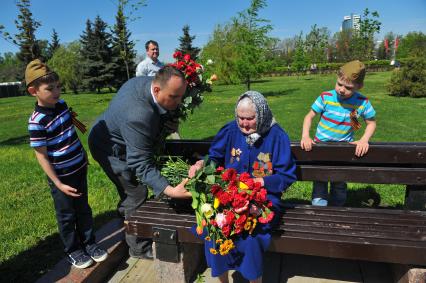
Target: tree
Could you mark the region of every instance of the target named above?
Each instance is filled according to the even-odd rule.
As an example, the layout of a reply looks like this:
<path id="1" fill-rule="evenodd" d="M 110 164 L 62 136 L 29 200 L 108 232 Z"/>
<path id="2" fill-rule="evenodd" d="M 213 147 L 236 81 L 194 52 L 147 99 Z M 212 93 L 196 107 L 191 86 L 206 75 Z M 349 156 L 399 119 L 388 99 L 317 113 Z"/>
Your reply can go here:
<path id="1" fill-rule="evenodd" d="M 261 73 L 265 70 L 268 65 L 266 61 L 266 54 L 272 50 L 266 50 L 266 48 L 272 39 L 266 35 L 273 27 L 269 24 L 264 24 L 270 21 L 258 17 L 259 10 L 266 6 L 266 2 L 263 0 L 252 0 L 249 8 L 244 11 L 239 13 L 238 17 L 233 19 L 233 25 L 236 30 L 236 36 L 235 47 L 237 56 L 235 62 L 235 68 L 237 77 L 246 84 L 247 89 L 250 90 L 251 81 L 255 78 L 259 77 Z"/>
<path id="2" fill-rule="evenodd" d="M 180 44 L 178 49 L 175 51 L 179 51 L 183 54 L 189 54 L 193 60 L 197 60 L 198 59 L 198 55 L 200 51 L 200 48 L 192 46 L 192 42 L 195 38 L 195 36 L 190 36 L 189 32 L 190 28 L 189 25 L 185 25 L 182 29 L 183 33 L 183 36 L 179 37 Z"/>
<path id="3" fill-rule="evenodd" d="M 280 57 L 282 62 L 281 66 L 288 66 L 292 64 L 294 58 L 294 54 L 296 49 L 296 44 L 298 40 L 298 36 L 294 36 L 293 38 L 287 38 L 282 40 L 278 45 L 277 49 L 278 49 L 280 53 Z"/>
<path id="4" fill-rule="evenodd" d="M 112 51 L 113 55 L 112 58 L 114 77 L 112 84 L 116 89 L 126 81 L 131 78 L 131 70 L 134 71 L 135 67 L 135 61 L 136 53 L 134 49 L 135 44 L 130 39 L 131 33 L 127 30 L 126 18 L 124 14 L 124 10 L 125 0 L 119 0 L 119 4 L 117 13 L 116 18 L 116 22 L 113 28 L 112 33 Z"/>
<path id="5" fill-rule="evenodd" d="M 335 33 L 331 42 L 331 44 L 329 47 L 331 51 L 329 51 L 329 61 L 341 62 L 345 62 L 350 61 L 354 58 L 352 47 L 351 34 L 353 34 L 349 31 L 343 30 L 343 31 Z"/>
<path id="6" fill-rule="evenodd" d="M 16 27 L 20 32 L 15 35 L 15 39 L 12 41 L 20 47 L 20 51 L 16 54 L 19 59 L 23 64 L 25 66 L 31 61 L 37 57 L 33 55 L 32 50 L 33 46 L 36 42 L 35 32 L 41 23 L 33 19 L 33 16 L 30 10 L 31 5 L 30 0 L 18 0 L 16 5 L 19 9 L 20 13 L 17 20 L 15 20 Z"/>
<path id="7" fill-rule="evenodd" d="M 237 52 L 234 46 L 236 39 L 236 32 L 235 27 L 229 23 L 222 26 L 218 24 L 215 28 L 211 37 L 202 50 L 200 56 L 200 62 L 204 62 L 206 66 L 208 61 L 214 62 L 209 65 L 211 72 L 216 74 L 220 79 L 220 81 L 226 84 L 232 84 L 239 83 L 240 81 L 236 74 L 235 67 L 235 59 L 237 56 Z"/>
<path id="8" fill-rule="evenodd" d="M 316 24 L 311 27 L 311 31 L 306 36 L 304 44 L 305 46 L 307 58 L 310 63 L 319 63 L 326 62 L 326 49 L 329 40 L 330 34 L 329 30 L 325 27 L 319 28 Z"/>
<path id="9" fill-rule="evenodd" d="M 353 55 L 352 57 L 361 60 L 373 60 L 375 56 L 374 52 L 375 48 L 375 42 L 374 35 L 380 32 L 381 22 L 378 21 L 379 15 L 377 11 L 372 12 L 370 18 L 370 12 L 368 8 L 366 8 L 360 21 L 360 26 L 359 31 L 354 30 L 352 34 L 351 43 L 351 51 Z"/>
<path id="10" fill-rule="evenodd" d="M 93 27 L 89 19 L 86 23 L 86 29 L 81 38 L 82 47 L 81 52 L 84 59 L 84 64 L 83 85 L 90 90 L 95 90 L 99 93 L 103 87 L 111 87 L 114 75 L 113 70 L 111 42 L 111 35 L 106 31 L 107 25 L 98 15 L 95 20 Z"/>
<path id="11" fill-rule="evenodd" d="M 146 0 L 117 0 L 116 5 L 118 10 L 116 18 L 116 26 L 114 26 L 114 31 L 117 27 L 120 31 L 119 33 L 115 32 L 115 37 L 119 37 L 119 40 L 114 40 L 113 45 L 115 50 L 113 50 L 114 53 L 119 52 L 119 56 L 126 66 L 126 73 L 128 79 L 133 76 L 136 66 L 135 62 L 142 61 L 137 58 L 138 55 L 134 49 L 134 42 L 129 41 L 131 34 L 127 29 L 127 23 L 136 21 L 142 18 L 139 14 L 139 9 L 146 6 Z M 117 80 L 114 84 L 118 84 Z"/>
<path id="12" fill-rule="evenodd" d="M 54 52 L 52 58 L 48 61 L 48 65 L 59 75 L 61 83 L 65 88 L 70 89 L 76 94 L 81 86 L 81 82 L 83 77 L 83 67 L 81 63 L 83 61 L 80 53 L 81 45 L 77 40 L 67 45 L 57 47 Z"/>
<path id="13" fill-rule="evenodd" d="M 426 57 L 426 34 L 419 32 L 410 32 L 402 38 L 400 38 L 400 42 L 396 54 L 397 58 L 420 57 Z"/>
<path id="14" fill-rule="evenodd" d="M 295 53 L 294 54 L 292 67 L 299 72 L 301 72 L 305 71 L 308 64 L 308 60 L 307 60 L 304 48 L 304 42 L 302 36 L 302 34 L 300 34 L 296 43 Z"/>
<path id="15" fill-rule="evenodd" d="M 33 44 L 32 49 L 33 58 L 38 58 L 45 62 L 46 61 L 49 59 L 48 47 L 49 43 L 47 40 L 35 40 L 37 41 Z"/>
<path id="16" fill-rule="evenodd" d="M 56 49 L 60 47 L 59 38 L 59 37 L 55 29 L 53 29 L 52 35 L 52 39 L 50 43 L 49 44 L 48 48 L 47 57 L 48 59 L 52 58 L 54 53 Z"/>
<path id="17" fill-rule="evenodd" d="M 19 81 L 22 77 L 22 70 L 24 67 L 23 65 L 14 53 L 10 52 L 6 52 L 2 57 L 0 53 L 0 82 L 10 82 Z"/>
<path id="18" fill-rule="evenodd" d="M 22 64 L 18 64 L 21 66 L 20 75 L 19 79 L 23 79 L 24 70 L 25 66 L 31 61 L 36 58 L 40 54 L 34 54 L 33 50 L 34 51 L 40 51 L 35 46 L 37 41 L 35 36 L 35 32 L 41 23 L 33 19 L 33 16 L 30 10 L 31 5 L 30 0 L 17 0 L 16 3 L 20 13 L 15 21 L 15 24 L 19 32 L 13 36 L 9 32 L 5 31 L 5 27 L 2 25 L 0 25 L 0 35 L 7 41 L 18 46 L 20 51 L 16 54 L 18 59 Z"/>
<path id="19" fill-rule="evenodd" d="M 269 53 L 267 53 L 265 57 L 267 62 L 269 63 L 268 65 L 268 69 L 272 69 L 276 67 L 280 67 L 284 65 L 285 65 L 285 63 L 283 55 L 283 51 L 281 47 L 281 41 L 277 38 L 272 38 L 266 47 L 266 49 L 272 51 Z"/>

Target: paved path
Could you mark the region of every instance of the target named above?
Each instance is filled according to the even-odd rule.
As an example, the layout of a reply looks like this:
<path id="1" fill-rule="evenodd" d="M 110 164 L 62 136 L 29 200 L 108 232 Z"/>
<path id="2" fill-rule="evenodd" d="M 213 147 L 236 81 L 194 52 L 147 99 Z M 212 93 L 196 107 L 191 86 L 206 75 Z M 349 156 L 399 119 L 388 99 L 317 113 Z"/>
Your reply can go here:
<path id="1" fill-rule="evenodd" d="M 284 259 L 283 265 L 285 272 L 281 276 L 281 282 L 296 283 L 333 283 L 340 282 L 385 283 L 392 282 L 391 274 L 387 264 L 326 258 L 309 256 L 293 255 L 286 255 Z M 131 283 L 135 282 L 154 283 L 158 282 L 154 270 L 153 261 L 145 260 L 138 260 L 130 258 L 121 264 L 114 276 L 107 283 Z M 218 280 L 210 276 L 210 269 L 206 269 L 202 275 L 205 283 L 209 283 L 218 282 Z M 239 283 L 244 283 L 249 282 L 240 277 L 238 273 L 230 273 L 230 282 Z"/>

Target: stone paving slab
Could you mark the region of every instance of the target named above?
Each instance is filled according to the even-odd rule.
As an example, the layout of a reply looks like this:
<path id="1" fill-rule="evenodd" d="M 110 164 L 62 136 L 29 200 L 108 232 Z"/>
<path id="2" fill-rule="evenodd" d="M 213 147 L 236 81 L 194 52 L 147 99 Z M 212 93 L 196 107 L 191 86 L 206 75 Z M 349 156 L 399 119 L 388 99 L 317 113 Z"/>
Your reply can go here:
<path id="1" fill-rule="evenodd" d="M 292 255 L 286 254 L 281 262 L 284 271 L 281 275 L 279 282 L 298 283 L 356 283 L 360 282 L 365 283 L 384 283 L 393 282 L 388 264 L 349 260 L 333 259 L 320 257 L 296 255 Z M 133 282 L 158 283 L 154 270 L 153 261 L 142 260 L 138 260 L 137 264 L 133 265 L 128 272 L 117 281 L 110 281 L 107 283 L 128 283 Z M 229 275 L 230 282 L 239 283 L 248 283 L 238 272 L 230 272 Z M 215 283 L 220 282 L 215 278 L 211 277 L 211 271 L 208 267 L 202 274 L 205 283 Z M 268 283 L 265 277 L 263 282 Z M 170 282 L 174 282 L 172 278 Z"/>
<path id="2" fill-rule="evenodd" d="M 142 259 L 136 259 L 130 257 L 117 268 L 119 269 L 114 276 L 107 283 L 132 283 L 137 282 L 150 283 L 154 283 L 158 282 L 153 262 L 152 260 Z M 173 280 L 169 281 L 173 283 Z"/>
<path id="3" fill-rule="evenodd" d="M 121 219 L 114 219 L 95 233 L 101 246 L 109 251 L 110 256 L 104 263 L 98 263 L 87 269 L 78 269 L 71 267 L 65 258 L 56 265 L 53 270 L 42 277 L 35 283 L 53 282 L 80 283 L 85 282 L 132 283 L 130 282 L 159 283 L 155 269 L 154 261 L 150 260 L 129 258 L 127 245 L 125 244 L 123 223 Z M 341 282 L 354 283 L 358 282 L 367 283 L 382 283 L 393 282 L 392 275 L 389 265 L 381 263 L 325 258 L 321 257 L 297 255 L 268 253 L 265 259 L 265 264 L 268 268 L 264 271 L 264 282 L 269 283 L 274 276 L 279 278 L 278 282 L 301 283 L 332 283 Z M 236 272 L 229 272 L 230 282 L 241 283 L 249 282 Z M 211 278 L 211 270 L 207 268 L 202 274 L 205 283 L 218 282 L 217 278 Z M 283 270 L 281 274 L 275 274 L 279 269 Z M 174 282 L 172 277 L 170 282 Z"/>
<path id="4" fill-rule="evenodd" d="M 64 258 L 56 264 L 52 270 L 36 281 L 36 283 L 48 283 L 52 282 L 71 283 L 79 283 L 88 282 L 93 283 L 100 282 L 104 282 L 109 275 L 111 270 L 114 270 L 128 252 L 128 248 L 124 240 L 124 233 L 123 220 L 116 218 L 109 222 L 96 232 L 96 238 L 100 246 L 109 252 L 109 256 L 105 261 L 94 264 L 90 267 L 85 269 L 79 269 L 74 267 Z"/>

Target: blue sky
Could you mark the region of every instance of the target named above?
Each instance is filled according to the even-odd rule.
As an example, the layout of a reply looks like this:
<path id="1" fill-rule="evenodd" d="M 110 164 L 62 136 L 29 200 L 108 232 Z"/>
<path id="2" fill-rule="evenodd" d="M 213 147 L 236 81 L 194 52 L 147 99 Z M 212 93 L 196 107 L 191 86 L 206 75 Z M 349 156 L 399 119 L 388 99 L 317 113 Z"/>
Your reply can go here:
<path id="1" fill-rule="evenodd" d="M 312 25 L 316 24 L 320 27 L 327 27 L 333 33 L 339 30 L 343 17 L 352 13 L 361 14 L 365 8 L 379 12 L 382 29 L 379 37 L 390 31 L 399 34 L 405 34 L 410 31 L 421 31 L 426 34 L 426 0 L 408 0 L 404 1 L 394 0 L 323 0 L 319 1 L 309 0 L 286 1 L 282 0 L 268 0 L 268 6 L 261 11 L 260 16 L 270 20 L 274 29 L 270 35 L 281 39 L 291 37 L 302 31 L 305 34 L 309 32 Z M 147 6 L 140 9 L 138 15 L 142 18 L 128 25 L 135 43 L 138 54 L 145 54 L 144 43 L 150 39 L 158 41 L 160 46 L 160 61 L 171 61 L 173 51 L 179 45 L 178 37 L 182 35 L 182 27 L 187 23 L 190 27 L 190 33 L 195 36 L 194 45 L 201 47 L 207 42 L 215 26 L 227 22 L 240 11 L 247 9 L 250 0 L 217 0 L 213 1 L 197 0 L 177 1 L 155 0 L 146 0 Z M 31 9 L 34 18 L 42 23 L 36 33 L 37 39 L 51 39 L 52 29 L 57 30 L 61 42 L 70 42 L 79 38 L 85 28 L 85 23 L 87 19 L 93 20 L 98 15 L 111 26 L 115 23 L 116 5 L 117 0 L 32 0 Z M 14 21 L 19 13 L 14 0 L 1 0 L 0 23 L 12 34 L 16 33 Z M 18 48 L 0 38 L 0 53 L 11 52 L 16 52 Z"/>

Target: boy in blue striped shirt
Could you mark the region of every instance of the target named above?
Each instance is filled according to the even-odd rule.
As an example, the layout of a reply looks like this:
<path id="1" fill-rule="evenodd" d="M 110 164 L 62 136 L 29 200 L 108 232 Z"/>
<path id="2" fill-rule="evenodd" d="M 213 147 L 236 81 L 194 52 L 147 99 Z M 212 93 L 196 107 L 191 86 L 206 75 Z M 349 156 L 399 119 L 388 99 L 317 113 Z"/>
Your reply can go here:
<path id="1" fill-rule="evenodd" d="M 358 92 L 362 87 L 365 75 L 365 65 L 361 62 L 357 60 L 345 64 L 338 70 L 337 81 L 334 89 L 329 91 L 323 92 L 316 100 L 311 107 L 311 109 L 304 118 L 301 145 L 302 149 L 308 151 L 312 150 L 312 145 L 318 142 L 347 142 L 356 145 L 355 151 L 355 155 L 360 157 L 366 154 L 369 148 L 369 141 L 375 130 L 376 126 L 375 117 L 376 113 L 369 100 Z M 346 200 L 347 191 L 347 184 L 344 182 L 331 182 L 330 187 L 330 196 L 328 193 L 328 182 L 323 182 L 313 181 L 312 204 L 322 206 L 332 205 L 337 206 L 343 206 Z M 363 118 L 366 124 L 366 128 L 364 134 L 358 141 L 354 141 L 354 132 L 362 127 L 358 120 L 359 116 Z M 312 140 L 309 133 L 313 118 L 320 113 L 320 118 L 314 139 Z"/>
<path id="2" fill-rule="evenodd" d="M 79 139 L 73 123 L 78 123 L 64 101 L 60 99 L 60 87 L 58 75 L 49 69 L 47 65 L 36 59 L 29 63 L 26 69 L 25 76 L 28 92 L 37 99 L 34 111 L 28 120 L 28 128 L 30 136 L 30 146 L 34 148 L 37 159 L 47 177 L 54 203 L 59 232 L 66 253 L 71 264 L 78 268 L 85 268 L 91 265 L 94 261 L 99 262 L 105 260 L 108 254 L 96 244 L 93 228 L 92 212 L 88 203 L 87 188 L 87 156 Z"/>

